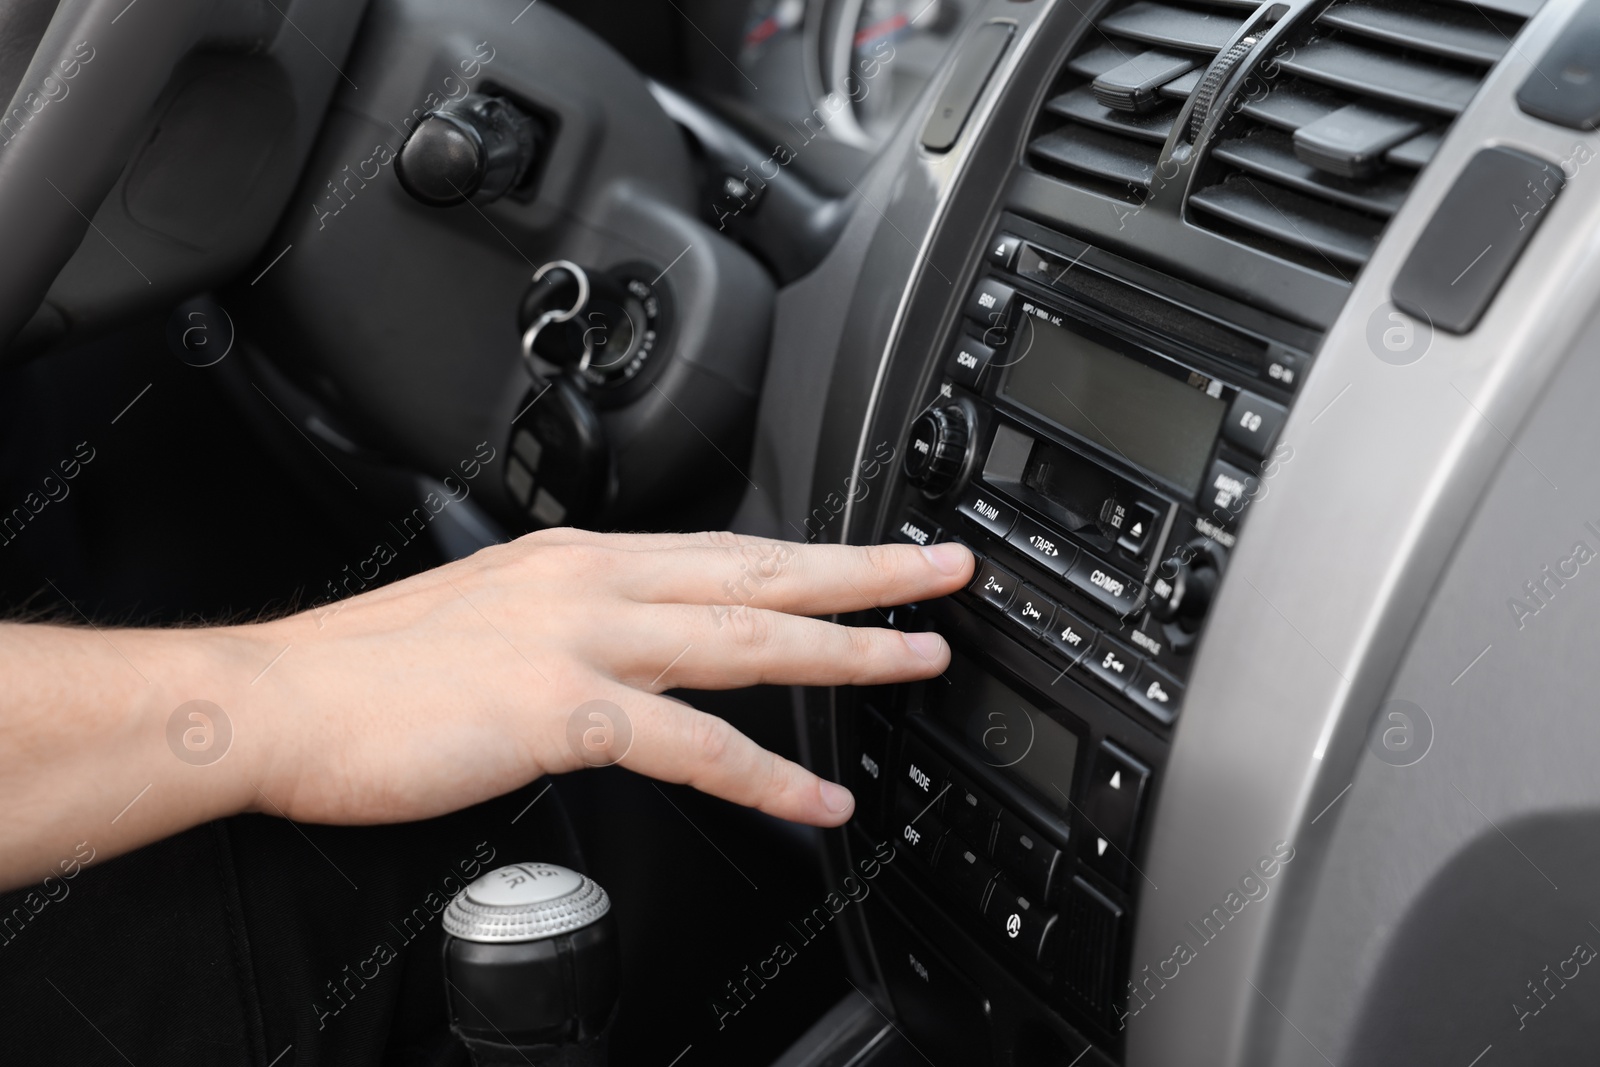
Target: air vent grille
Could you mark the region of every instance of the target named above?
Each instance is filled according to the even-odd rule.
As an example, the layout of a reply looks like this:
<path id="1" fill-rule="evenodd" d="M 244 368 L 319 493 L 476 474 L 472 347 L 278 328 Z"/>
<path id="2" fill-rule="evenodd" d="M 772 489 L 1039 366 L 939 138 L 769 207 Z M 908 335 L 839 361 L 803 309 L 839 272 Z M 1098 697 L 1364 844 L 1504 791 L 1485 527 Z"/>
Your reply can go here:
<path id="1" fill-rule="evenodd" d="M 1342 278 L 1352 278 L 1369 257 L 1388 219 L 1398 210 L 1421 167 L 1432 157 L 1451 121 L 1466 107 L 1491 66 L 1503 56 L 1537 3 L 1514 0 L 1477 4 L 1447 0 L 1335 0 L 1260 67 L 1214 140 L 1188 202 L 1190 220 L 1269 253 Z"/>
<path id="2" fill-rule="evenodd" d="M 1027 148 L 1029 166 L 1064 181 L 1140 203 L 1148 193 L 1162 147 L 1185 100 L 1197 86 L 1206 68 L 1259 5 L 1255 0 L 1140 0 L 1114 6 L 1087 32 L 1042 111 Z"/>

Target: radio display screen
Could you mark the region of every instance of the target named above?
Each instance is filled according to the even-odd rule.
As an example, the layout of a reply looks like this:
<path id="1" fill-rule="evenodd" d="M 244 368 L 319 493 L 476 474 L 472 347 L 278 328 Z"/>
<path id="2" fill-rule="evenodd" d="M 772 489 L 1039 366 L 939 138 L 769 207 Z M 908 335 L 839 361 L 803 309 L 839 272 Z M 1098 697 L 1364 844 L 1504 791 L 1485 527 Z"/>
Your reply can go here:
<path id="1" fill-rule="evenodd" d="M 1021 780 L 1051 807 L 1068 817 L 1079 742 L 1077 735 L 968 658 L 954 652 L 943 679 L 928 683 L 928 709 L 936 720 L 963 738 L 983 762 Z"/>
<path id="2" fill-rule="evenodd" d="M 1191 495 L 1198 489 L 1227 405 L 1215 380 L 1183 368 L 1181 377 L 1165 373 L 1089 337 L 1039 317 L 1037 313 L 1025 316 L 1019 332 L 1031 325 L 1033 335 L 1022 356 L 1010 367 L 1001 395 L 1073 433 L 1177 485 Z"/>

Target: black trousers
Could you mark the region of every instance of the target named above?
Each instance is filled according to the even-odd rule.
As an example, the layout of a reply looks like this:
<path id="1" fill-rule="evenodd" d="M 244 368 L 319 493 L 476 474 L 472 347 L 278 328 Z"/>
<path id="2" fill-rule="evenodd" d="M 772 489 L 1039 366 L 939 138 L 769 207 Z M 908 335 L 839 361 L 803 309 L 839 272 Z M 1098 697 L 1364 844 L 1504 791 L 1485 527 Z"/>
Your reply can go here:
<path id="1" fill-rule="evenodd" d="M 466 1063 L 445 1022 L 439 913 L 456 891 L 478 874 L 511 861 L 544 860 L 584 869 L 578 847 L 556 790 L 543 779 L 518 792 L 444 818 L 396 826 L 346 828 L 295 824 L 270 816 L 246 815 L 202 826 L 119 858 L 92 860 L 70 878 L 0 896 L 0 1062 L 28 1067 L 58 1064 L 200 1065 L 441 1067 Z M 91 831 L 77 859 L 95 848 Z M 62 859 L 73 859 L 76 843 L 66 844 Z"/>

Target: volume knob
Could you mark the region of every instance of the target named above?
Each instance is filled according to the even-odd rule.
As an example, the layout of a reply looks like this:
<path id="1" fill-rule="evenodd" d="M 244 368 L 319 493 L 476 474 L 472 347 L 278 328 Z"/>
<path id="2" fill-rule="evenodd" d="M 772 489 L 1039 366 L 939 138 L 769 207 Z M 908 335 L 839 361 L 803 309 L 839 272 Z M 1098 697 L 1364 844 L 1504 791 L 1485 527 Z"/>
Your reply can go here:
<path id="1" fill-rule="evenodd" d="M 1159 570 L 1148 606 L 1155 617 L 1166 624 L 1168 637 L 1174 650 L 1181 651 L 1193 641 L 1215 596 L 1226 561 L 1226 553 L 1210 539 L 1195 539 L 1176 551 Z"/>
<path id="2" fill-rule="evenodd" d="M 913 423 L 909 434 L 904 466 L 908 482 L 932 495 L 942 494 L 955 483 L 965 462 L 973 428 L 972 414 L 964 407 L 954 403 L 928 408 Z"/>

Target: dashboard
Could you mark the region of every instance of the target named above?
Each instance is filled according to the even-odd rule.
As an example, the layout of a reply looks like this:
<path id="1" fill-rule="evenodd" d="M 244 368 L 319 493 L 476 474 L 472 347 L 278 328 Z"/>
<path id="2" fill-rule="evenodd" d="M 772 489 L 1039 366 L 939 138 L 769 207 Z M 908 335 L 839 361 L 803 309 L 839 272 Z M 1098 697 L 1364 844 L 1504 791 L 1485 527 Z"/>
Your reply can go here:
<path id="1" fill-rule="evenodd" d="M 765 742 L 855 791 L 857 815 L 817 841 L 822 884 L 873 881 L 857 908 L 834 912 L 850 994 L 780 1065 L 977 1067 L 1459 1063 L 1465 1067 L 1591 1060 L 1600 993 L 1570 971 L 1600 929 L 1598 719 L 1600 588 L 1583 569 L 1599 550 L 1600 167 L 1600 0 L 682 0 L 680 4 L 288 4 L 338 65 L 241 0 L 197 31 L 167 10 L 160 64 L 80 60 L 72 104 L 7 148 L 1 179 L 59 177 L 61 197 L 0 202 L 4 330 L 20 354 L 45 352 L 177 307 L 180 360 L 200 370 L 185 323 L 224 314 L 241 343 L 215 375 L 324 502 L 361 483 L 365 505 L 449 559 L 531 529 L 730 529 L 794 541 L 968 545 L 979 562 L 971 586 L 945 600 L 844 615 L 842 622 L 942 633 L 954 652 L 948 671 L 918 684 L 763 692 Z M 433 523 L 417 502 L 466 469 L 490 471 Z M 679 912 L 631 928 L 674 928 L 702 902 L 687 878 Z M 689 997 L 651 972 L 633 993 Z"/>
<path id="2" fill-rule="evenodd" d="M 972 587 L 948 601 L 858 618 L 945 634 L 956 658 L 940 680 L 807 699 L 812 758 L 856 787 L 863 811 L 832 855 L 839 872 L 887 840 L 905 857 L 858 931 L 908 1035 L 932 1063 L 1405 1063 L 1406 1050 L 1534 1063 L 1581 1045 L 1578 1016 L 1535 1035 L 1492 994 L 1579 920 L 1571 910 L 1535 920 L 1522 901 L 1554 906 L 1553 888 L 1507 842 L 1554 841 L 1557 812 L 1594 805 L 1534 768 L 1568 763 L 1556 743 L 1514 759 L 1547 785 L 1530 795 L 1497 785 L 1509 754 L 1494 742 L 1498 682 L 1466 683 L 1508 641 L 1506 608 L 1487 590 L 1485 552 L 1501 575 L 1531 516 L 1478 501 L 1511 498 L 1541 514 L 1568 514 L 1536 471 L 1555 461 L 1557 391 L 1592 328 L 1595 200 L 1576 161 L 1593 151 L 1594 108 L 1543 79 L 1593 32 L 1580 4 L 1217 3 L 983 4 L 924 96 L 883 147 L 885 177 L 860 189 L 879 220 L 781 301 L 772 374 L 781 387 L 818 396 L 825 416 L 814 431 L 769 408 L 762 423 L 796 444 L 809 478 L 779 512 L 797 523 L 836 484 L 855 490 L 834 535 L 853 542 L 961 540 L 981 561 Z M 825 388 L 782 332 L 825 312 L 843 322 Z M 1444 931 L 1466 915 L 1542 931 L 1468 950 Z M 904 290 L 842 294 L 842 278 L 904 277 Z M 953 142 L 940 122 L 952 105 L 971 109 Z M 1547 444 L 1524 464 L 1518 450 L 1540 424 Z M 900 464 L 884 476 L 864 460 L 892 448 Z M 1576 290 L 1553 280 L 1556 261 L 1579 271 Z"/>

